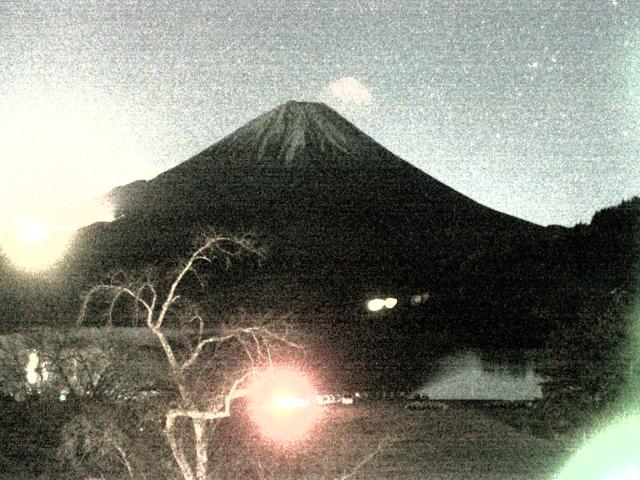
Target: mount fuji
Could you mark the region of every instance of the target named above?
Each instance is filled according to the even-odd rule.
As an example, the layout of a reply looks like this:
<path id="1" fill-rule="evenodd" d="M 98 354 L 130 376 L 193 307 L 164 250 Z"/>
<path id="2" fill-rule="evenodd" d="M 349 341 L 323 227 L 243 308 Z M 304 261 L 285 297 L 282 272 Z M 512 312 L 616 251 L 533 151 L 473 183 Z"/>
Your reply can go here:
<path id="1" fill-rule="evenodd" d="M 485 207 L 444 184 L 396 156 L 324 104 L 291 101 L 261 115 L 188 160 L 150 180 L 135 182 L 112 190 L 108 196 L 116 211 L 116 221 L 92 225 L 81 231 L 68 263 L 75 277 L 94 280 L 104 271 L 169 266 L 192 249 L 194 236 L 207 227 L 229 233 L 251 233 L 268 254 L 263 264 L 250 261 L 221 275 L 213 289 L 209 289 L 199 301 L 209 304 L 299 312 L 310 321 L 347 322 L 366 314 L 366 300 L 379 295 L 398 297 L 398 313 L 408 305 L 412 294 L 429 293 L 428 306 L 398 314 L 398 318 L 413 318 L 407 324 L 447 334 L 458 332 L 470 340 L 485 339 L 498 342 L 504 337 L 527 339 L 536 337 L 537 326 L 527 320 L 541 283 L 535 250 L 551 234 L 548 229 Z"/>
<path id="2" fill-rule="evenodd" d="M 419 284 L 433 281 L 431 273 L 450 278 L 453 266 L 480 256 L 488 249 L 513 248 L 513 243 L 545 230 L 538 226 L 485 207 L 459 193 L 391 153 L 324 104 L 291 101 L 263 114 L 190 159 L 148 181 L 139 181 L 113 190 L 109 196 L 116 209 L 117 220 L 109 224 L 99 224 L 85 230 L 82 243 L 90 256 L 121 267 L 161 261 L 187 251 L 192 233 L 205 226 L 236 232 L 253 232 L 268 249 L 270 270 L 319 276 L 334 275 L 371 280 L 373 286 L 381 282 Z"/>

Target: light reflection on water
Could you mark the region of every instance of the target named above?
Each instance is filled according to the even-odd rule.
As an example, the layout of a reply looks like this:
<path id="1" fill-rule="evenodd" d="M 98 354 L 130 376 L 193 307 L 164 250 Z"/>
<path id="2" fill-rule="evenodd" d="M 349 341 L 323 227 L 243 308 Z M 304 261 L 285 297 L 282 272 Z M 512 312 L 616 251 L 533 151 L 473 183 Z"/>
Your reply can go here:
<path id="1" fill-rule="evenodd" d="M 489 362 L 485 361 L 478 352 L 471 351 L 447 356 L 440 361 L 435 373 L 416 393 L 426 395 L 432 399 L 497 400 L 532 400 L 542 398 L 541 384 L 545 379 L 535 373 L 531 362 L 523 362 L 513 363 L 505 358 L 503 362 L 496 360 Z"/>

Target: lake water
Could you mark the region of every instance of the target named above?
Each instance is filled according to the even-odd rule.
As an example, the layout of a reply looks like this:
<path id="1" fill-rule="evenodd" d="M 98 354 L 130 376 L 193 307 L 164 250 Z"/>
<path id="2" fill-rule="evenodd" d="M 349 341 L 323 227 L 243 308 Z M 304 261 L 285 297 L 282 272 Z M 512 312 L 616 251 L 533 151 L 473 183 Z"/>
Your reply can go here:
<path id="1" fill-rule="evenodd" d="M 417 389 L 415 393 L 426 395 L 431 399 L 490 400 L 533 400 L 542 398 L 541 384 L 545 379 L 535 373 L 531 356 L 527 355 L 520 355 L 516 363 L 505 354 L 502 358 L 493 357 L 489 360 L 479 352 L 469 351 L 448 356 L 440 361 L 434 372 L 421 388 Z"/>

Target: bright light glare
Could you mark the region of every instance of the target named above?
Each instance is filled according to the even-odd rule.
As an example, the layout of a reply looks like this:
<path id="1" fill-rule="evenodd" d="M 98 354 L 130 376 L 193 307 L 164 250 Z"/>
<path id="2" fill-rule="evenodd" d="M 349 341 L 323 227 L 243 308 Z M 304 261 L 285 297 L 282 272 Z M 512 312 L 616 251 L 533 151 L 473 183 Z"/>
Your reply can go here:
<path id="1" fill-rule="evenodd" d="M 4 230 L 0 232 L 0 247 L 16 267 L 33 272 L 41 271 L 52 266 L 63 257 L 67 250 L 73 235 L 77 229 L 83 226 L 100 221 L 112 221 L 114 218 L 112 206 L 103 201 L 91 201 L 58 213 L 53 221 L 45 222 L 32 218 L 24 219 L 14 226 L 6 225 Z"/>
<path id="2" fill-rule="evenodd" d="M 640 457 L 638 447 L 640 443 L 640 416 L 635 415 L 624 418 L 597 435 L 574 456 L 556 478 L 556 480 L 603 480 L 640 480 Z"/>
<path id="3" fill-rule="evenodd" d="M 70 232 L 57 230 L 36 221 L 26 220 L 13 229 L 8 229 L 0 233 L 0 244 L 2 250 L 16 267 L 32 272 L 40 271 L 53 265 L 63 256 L 67 249 L 70 238 Z"/>
<path id="4" fill-rule="evenodd" d="M 603 480 L 640 480 L 640 470 L 633 467 L 622 467 L 614 471 L 607 475 Z"/>
<path id="5" fill-rule="evenodd" d="M 0 244 L 3 251 L 15 266 L 24 270 L 35 272 L 43 270 L 53 265 L 63 256 L 67 249 L 70 238 L 69 232 L 60 232 L 40 224 L 23 222 L 21 226 L 12 231 L 4 231 L 0 237 Z"/>
<path id="6" fill-rule="evenodd" d="M 0 217 L 16 221 L 30 212 L 40 215 L 43 210 L 60 210 L 64 207 L 96 197 L 119 185 L 157 174 L 156 169 L 149 166 L 141 149 L 145 147 L 134 134 L 134 127 L 141 119 L 123 115 L 121 106 L 99 92 L 80 92 L 77 88 L 52 95 L 44 87 L 41 91 L 24 91 L 2 103 L 0 110 L 0 148 L 3 158 L 3 174 L 0 178 Z"/>
<path id="7" fill-rule="evenodd" d="M 25 368 L 27 381 L 31 386 L 37 383 L 40 377 L 38 373 L 37 374 L 37 369 L 39 361 L 39 357 L 37 352 L 31 352 L 28 358 L 28 362 Z"/>
<path id="8" fill-rule="evenodd" d="M 320 407 L 309 400 L 317 396 L 317 392 L 307 377 L 301 371 L 281 368 L 283 369 L 273 369 L 261 374 L 250 388 L 251 414 L 253 420 L 264 435 L 274 440 L 285 442 L 298 441 L 305 437 L 319 418 L 320 412 Z"/>
<path id="9" fill-rule="evenodd" d="M 367 303 L 367 307 L 369 311 L 376 312 L 382 310 L 385 306 L 385 300 L 378 298 L 376 298 L 371 300 Z"/>
<path id="10" fill-rule="evenodd" d="M 276 408 L 296 408 L 307 407 L 310 405 L 310 401 L 308 398 L 304 398 L 288 396 L 286 394 L 278 396 L 274 399 L 273 406 Z"/>
<path id="11" fill-rule="evenodd" d="M 0 177 L 0 248 L 16 267 L 29 271 L 41 271 L 55 264 L 65 253 L 73 232 L 82 226 L 95 222 L 114 219 L 106 206 L 89 200 L 100 196 L 115 187 L 142 178 L 149 178 L 159 172 L 145 161 L 144 148 L 133 133 L 133 117 L 123 114 L 119 105 L 99 91 L 75 89 L 50 94 L 50 89 L 43 85 L 41 89 L 32 90 L 26 83 L 16 90 L 0 108 L 0 145 L 3 173 Z"/>
<path id="12" fill-rule="evenodd" d="M 375 298 L 368 301 L 367 305 L 367 309 L 372 312 L 376 312 L 381 310 L 385 308 L 388 309 L 393 309 L 397 305 L 398 301 L 395 297 L 389 297 L 385 299 L 379 298 Z"/>
<path id="13" fill-rule="evenodd" d="M 384 302 L 384 307 L 388 309 L 392 309 L 393 308 L 397 305 L 398 301 L 396 298 L 390 297 L 388 298 L 386 298 Z"/>
<path id="14" fill-rule="evenodd" d="M 27 219 L 22 221 L 19 227 L 19 231 L 20 235 L 24 241 L 27 245 L 32 245 L 38 242 L 49 234 L 51 230 L 47 225 L 45 225 L 37 220 L 31 219 Z"/>

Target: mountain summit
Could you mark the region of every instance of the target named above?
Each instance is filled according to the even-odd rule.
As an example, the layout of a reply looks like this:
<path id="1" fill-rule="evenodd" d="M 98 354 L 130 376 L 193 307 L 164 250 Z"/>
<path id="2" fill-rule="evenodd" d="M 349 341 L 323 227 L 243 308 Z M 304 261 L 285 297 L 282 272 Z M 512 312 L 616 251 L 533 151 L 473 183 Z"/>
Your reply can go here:
<path id="1" fill-rule="evenodd" d="M 412 166 L 392 154 L 325 104 L 291 101 L 259 116 L 187 161 L 159 177 L 178 175 L 201 175 L 219 176 L 222 169 L 227 175 L 235 172 L 250 176 L 266 174 L 274 181 L 273 172 L 278 171 L 295 182 L 297 177 L 325 172 L 386 170 L 398 168 L 416 170 Z"/>
<path id="2" fill-rule="evenodd" d="M 381 147 L 325 104 L 317 103 L 289 101 L 251 121 L 220 142 L 216 147 L 245 152 L 245 157 L 258 165 L 268 164 L 273 167 L 294 168 L 309 168 L 314 160 L 332 158 L 334 168 L 361 168 L 365 166 L 353 162 L 364 153 L 374 152 Z"/>
<path id="3" fill-rule="evenodd" d="M 367 205 L 359 205 L 369 211 L 380 199 L 385 204 L 376 206 L 382 209 L 413 207 L 412 215 L 421 215 L 420 206 L 462 212 L 468 209 L 480 214 L 490 210 L 463 196 L 390 152 L 325 104 L 320 103 L 289 101 L 259 116 L 193 157 L 148 182 L 138 182 L 113 190 L 111 197 L 120 213 L 133 209 L 165 208 L 174 209 L 176 202 L 198 209 L 201 197 L 209 198 L 208 202 L 219 201 L 217 210 L 231 199 L 242 204 L 255 203 L 278 190 L 281 195 L 292 196 L 296 187 L 306 184 L 323 197 L 335 195 L 347 204 L 360 204 L 359 193 L 365 194 Z M 516 224 L 528 223 L 509 216 Z M 226 195 L 225 199 L 213 197 L 217 195 Z M 404 197 L 396 203 L 395 196 Z M 506 215 L 491 211 L 502 217 Z M 368 191 L 359 191 L 360 187 Z"/>
<path id="4" fill-rule="evenodd" d="M 370 149 L 372 141 L 324 104 L 314 103 L 306 103 L 290 101 L 248 123 L 222 142 L 238 149 L 256 153 L 251 158 L 259 164 L 269 163 L 273 166 L 278 165 L 288 168 L 306 168 L 309 160 L 318 157 L 318 153 L 331 156 L 336 159 L 346 159 L 353 158 L 357 152 Z"/>

